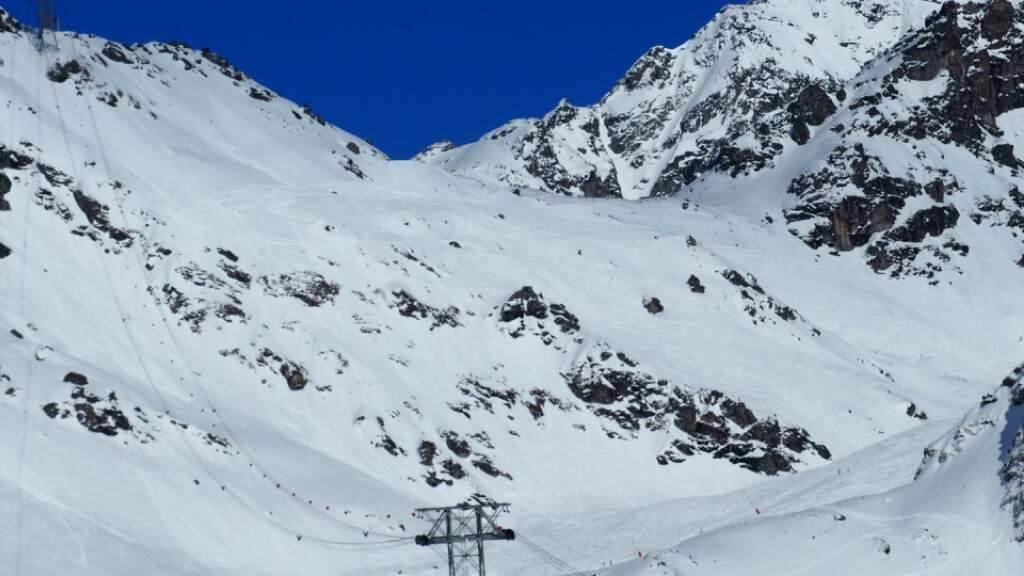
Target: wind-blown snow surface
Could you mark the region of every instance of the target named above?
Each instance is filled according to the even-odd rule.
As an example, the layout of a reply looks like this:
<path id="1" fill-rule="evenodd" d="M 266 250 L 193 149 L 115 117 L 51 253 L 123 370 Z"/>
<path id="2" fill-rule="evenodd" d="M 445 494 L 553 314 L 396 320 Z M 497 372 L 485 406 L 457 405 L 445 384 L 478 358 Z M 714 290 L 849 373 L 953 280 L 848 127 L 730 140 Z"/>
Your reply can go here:
<path id="1" fill-rule="evenodd" d="M 895 490 L 912 481 L 924 448 L 948 430 L 1024 356 L 1015 267 L 1005 266 L 1014 248 L 977 231 L 967 239 L 981 248 L 935 281 L 880 276 L 859 261 L 812 251 L 776 217 L 663 199 L 640 203 L 565 198 L 478 182 L 422 163 L 389 161 L 366 142 L 319 121 L 314 112 L 277 97 L 215 55 L 172 45 L 118 46 L 93 37 L 59 34 L 52 49 L 36 51 L 28 33 L 3 17 L 0 35 L 0 92 L 6 105 L 0 164 L 12 184 L 0 202 L 0 323 L 0 561 L 15 574 L 436 574 L 447 569 L 434 552 L 400 540 L 426 528 L 411 509 L 458 502 L 475 494 L 513 503 L 508 525 L 582 568 L 627 573 L 649 570 L 651 553 L 685 551 L 703 564 L 726 566 L 740 544 L 787 532 L 807 536 L 771 545 L 819 559 L 822 567 L 848 567 L 849 557 L 818 552 L 811 537 L 830 539 L 832 503 Z M 977 540 L 991 535 L 993 563 L 1020 558 L 1012 533 L 993 532 L 1012 518 L 990 497 L 929 523 L 918 516 L 913 527 L 934 527 L 952 540 L 956 518 L 977 519 Z M 493 543 L 487 557 L 491 573 L 556 573 L 513 543 Z M 904 526 L 891 514 L 876 522 L 850 510 L 857 535 L 899 544 Z M 977 481 L 993 498 L 999 487 L 998 455 L 978 450 Z M 944 566 L 953 574 L 978 548 L 947 546 Z M 912 560 L 870 564 L 873 574 L 904 573 Z M 890 496 L 909 507 L 928 487 L 903 489 Z M 934 474 L 955 491 L 960 476 Z M 793 572 L 780 562 L 756 573 Z M 696 570 L 673 560 L 678 574 Z"/>

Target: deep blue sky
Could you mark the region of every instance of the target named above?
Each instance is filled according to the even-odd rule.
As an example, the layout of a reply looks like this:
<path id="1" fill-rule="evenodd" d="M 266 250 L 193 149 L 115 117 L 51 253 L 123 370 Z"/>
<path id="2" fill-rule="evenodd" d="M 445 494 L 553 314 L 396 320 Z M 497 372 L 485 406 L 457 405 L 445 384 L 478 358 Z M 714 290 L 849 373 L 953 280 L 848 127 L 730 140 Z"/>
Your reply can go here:
<path id="1" fill-rule="evenodd" d="M 512 118 L 544 115 L 564 96 L 577 105 L 596 102 L 646 49 L 657 44 L 676 46 L 685 41 L 726 3 L 720 0 L 636 0 L 628 3 L 603 0 L 428 1 L 344 0 L 54 0 L 64 28 L 91 33 L 127 43 L 154 40 L 180 40 L 221 53 L 255 79 L 294 101 L 308 102 L 329 121 L 372 142 L 394 158 L 408 157 L 442 137 L 464 144 Z M 17 18 L 34 23 L 34 3 L 29 0 L 1 0 Z"/>

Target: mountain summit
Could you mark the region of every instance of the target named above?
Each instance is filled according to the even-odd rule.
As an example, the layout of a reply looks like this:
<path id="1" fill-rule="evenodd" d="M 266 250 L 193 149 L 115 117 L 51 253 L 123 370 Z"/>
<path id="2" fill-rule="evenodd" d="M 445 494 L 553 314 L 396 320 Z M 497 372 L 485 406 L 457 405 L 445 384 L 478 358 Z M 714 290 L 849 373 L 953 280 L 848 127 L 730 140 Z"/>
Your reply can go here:
<path id="1" fill-rule="evenodd" d="M 793 152 L 796 145 L 789 136 L 792 106 L 804 106 L 796 115 L 813 124 L 834 104 L 822 104 L 821 94 L 836 94 L 870 62 L 919 25 L 939 5 L 931 0 L 768 0 L 728 6 L 690 40 L 678 48 L 655 47 L 645 53 L 598 104 L 581 108 L 564 101 L 542 119 L 514 121 L 488 134 L 478 142 L 431 156 L 430 161 L 450 171 L 490 181 L 541 189 L 563 194 L 634 199 L 678 193 L 709 172 L 737 174 L 763 170 Z M 801 126 L 799 141 L 808 127 Z"/>

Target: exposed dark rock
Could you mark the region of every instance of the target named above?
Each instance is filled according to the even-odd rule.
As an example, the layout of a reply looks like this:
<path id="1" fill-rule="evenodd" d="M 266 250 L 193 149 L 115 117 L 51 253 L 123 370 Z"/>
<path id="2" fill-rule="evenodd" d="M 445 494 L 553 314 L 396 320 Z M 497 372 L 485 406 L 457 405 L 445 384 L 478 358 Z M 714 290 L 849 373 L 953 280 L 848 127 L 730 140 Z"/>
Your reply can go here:
<path id="1" fill-rule="evenodd" d="M 220 255 L 232 262 L 238 262 L 239 260 L 238 256 L 230 250 L 219 248 L 218 247 L 217 251 Z"/>
<path id="2" fill-rule="evenodd" d="M 527 333 L 535 334 L 547 345 L 553 344 L 557 338 L 557 334 L 548 329 L 548 321 L 552 322 L 561 334 L 568 335 L 576 334 L 580 329 L 579 319 L 561 304 L 555 303 L 548 304 L 543 295 L 529 286 L 524 286 L 511 295 L 499 309 L 499 322 L 508 325 L 508 334 L 516 339 Z"/>
<path id="3" fill-rule="evenodd" d="M 345 145 L 347 149 L 354 154 L 360 154 L 361 150 L 357 143 L 353 142 L 349 142 Z"/>
<path id="4" fill-rule="evenodd" d="M 801 236 L 813 249 L 826 245 L 841 251 L 847 251 L 868 244 L 874 235 L 885 231 L 892 227 L 907 198 L 921 195 L 925 188 L 911 180 L 889 176 L 880 159 L 867 153 L 861 143 L 851 147 L 837 147 L 830 156 L 825 167 L 802 175 L 792 181 L 789 192 L 802 198 L 799 204 L 785 212 L 787 222 L 793 224 L 808 221 L 816 222 L 815 226 Z M 838 198 L 828 195 L 831 189 L 854 185 L 863 195 L 845 195 Z M 941 182 L 931 184 L 930 193 L 945 195 L 949 186 Z"/>
<path id="5" fill-rule="evenodd" d="M 221 55 L 214 52 L 208 48 L 202 48 L 201 53 L 202 57 L 214 64 L 223 75 L 237 82 L 245 81 L 245 75 L 231 64 L 226 58 Z"/>
<path id="6" fill-rule="evenodd" d="M 284 378 L 290 390 L 297 391 L 304 389 L 308 383 L 305 373 L 305 369 L 298 365 L 292 362 L 285 362 L 280 365 L 279 371 Z"/>
<path id="7" fill-rule="evenodd" d="M 472 401 L 453 406 L 455 410 L 469 417 L 469 409 L 475 407 L 485 411 L 490 414 L 494 414 L 495 404 L 500 403 L 507 409 L 511 409 L 516 405 L 519 394 L 516 390 L 509 388 L 498 388 L 502 381 L 489 385 L 482 383 L 484 379 L 470 375 L 460 378 L 457 388 L 461 393 Z"/>
<path id="8" fill-rule="evenodd" d="M 442 309 L 436 308 L 423 303 L 404 290 L 392 292 L 394 300 L 394 306 L 402 316 L 418 319 L 431 319 L 431 330 L 444 326 L 455 328 L 462 325 L 459 319 L 461 312 L 457 307 L 452 306 Z"/>
<path id="9" fill-rule="evenodd" d="M 691 275 L 688 280 L 687 283 L 691 291 L 691 292 L 701 294 L 705 293 L 705 288 L 698 277 L 694 275 Z"/>
<path id="10" fill-rule="evenodd" d="M 88 73 L 84 67 L 76 60 L 71 60 L 66 62 L 58 62 L 53 65 L 47 73 L 47 78 L 52 81 L 58 83 L 62 83 L 68 80 L 72 76 L 82 75 L 88 78 Z"/>
<path id="11" fill-rule="evenodd" d="M 30 157 L 17 151 L 8 148 L 4 146 L 0 145 L 0 169 L 7 169 L 22 170 L 33 164 L 34 160 Z"/>
<path id="12" fill-rule="evenodd" d="M 938 179 L 928 183 L 925 187 L 925 192 L 937 203 L 942 203 L 945 201 L 946 191 L 945 183 L 940 179 Z"/>
<path id="13" fill-rule="evenodd" d="M 89 222 L 98 230 L 105 233 L 115 242 L 122 243 L 126 246 L 131 246 L 131 235 L 126 231 L 112 225 L 109 220 L 109 208 L 86 194 L 80 190 L 76 189 L 73 192 L 73 196 L 78 206 Z"/>
<path id="14" fill-rule="evenodd" d="M 88 379 L 86 376 L 76 372 L 68 372 L 63 379 L 63 382 L 72 384 L 76 386 L 85 386 L 89 384 Z"/>
<path id="15" fill-rule="evenodd" d="M 73 181 L 72 177 L 54 167 L 44 163 L 40 162 L 35 165 L 50 185 L 55 186 L 69 186 Z"/>
<path id="16" fill-rule="evenodd" d="M 472 452 L 467 441 L 461 438 L 457 433 L 452 432 L 448 432 L 444 434 L 446 446 L 452 453 L 461 458 L 466 458 L 471 456 Z"/>
<path id="17" fill-rule="evenodd" d="M 466 477 L 466 474 L 461 464 L 450 459 L 448 459 L 442 462 L 442 467 L 445 473 L 446 473 L 453 479 L 458 480 Z"/>
<path id="18" fill-rule="evenodd" d="M 247 319 L 245 311 L 234 304 L 226 303 L 218 306 L 214 314 L 223 321 L 230 323 L 237 320 L 244 324 Z"/>
<path id="19" fill-rule="evenodd" d="M 0 241 L 0 260 L 9 257 L 12 253 L 11 249 L 9 248 Z"/>
<path id="20" fill-rule="evenodd" d="M 991 151 L 993 159 L 1000 164 L 1008 167 L 1015 168 L 1021 166 L 1021 162 L 1015 157 L 1013 144 L 1003 144 L 995 145 Z"/>
<path id="21" fill-rule="evenodd" d="M 655 297 L 652 297 L 643 299 L 643 306 L 650 314 L 655 315 L 662 313 L 664 311 L 664 307 L 661 302 L 659 298 Z"/>
<path id="22" fill-rule="evenodd" d="M 929 236 L 935 237 L 941 235 L 945 230 L 955 227 L 959 219 L 959 213 L 954 206 L 935 206 L 915 213 L 907 223 L 888 232 L 886 236 L 892 239 L 906 242 L 919 243 Z"/>
<path id="23" fill-rule="evenodd" d="M 745 276 L 737 271 L 729 269 L 731 270 L 724 270 L 720 273 L 725 279 L 735 286 L 741 288 L 748 288 L 759 294 L 765 294 L 764 290 L 759 284 L 757 280 L 754 276 L 749 274 Z"/>
<path id="24" fill-rule="evenodd" d="M 16 33 L 21 31 L 24 27 L 20 23 L 5 10 L 0 9 L 0 33 Z"/>
<path id="25" fill-rule="evenodd" d="M 249 88 L 248 92 L 248 96 L 253 99 L 265 102 L 269 102 L 274 99 L 274 95 L 268 90 L 260 88 L 254 86 Z"/>
<path id="26" fill-rule="evenodd" d="M 134 60 L 128 55 L 123 47 L 113 43 L 108 42 L 104 47 L 101 52 L 103 56 L 112 61 L 124 64 L 134 64 Z"/>
<path id="27" fill-rule="evenodd" d="M 4 197 L 12 190 L 12 183 L 10 179 L 6 174 L 0 173 L 0 211 L 8 211 L 12 208 L 9 203 Z"/>
<path id="28" fill-rule="evenodd" d="M 327 304 L 332 304 L 340 292 L 340 287 L 335 283 L 329 281 L 318 273 L 309 271 L 286 274 L 270 275 L 260 277 L 266 293 L 273 296 L 287 296 L 297 299 L 307 306 L 312 307 L 317 307 Z"/>
<path id="29" fill-rule="evenodd" d="M 807 123 L 799 119 L 794 119 L 790 133 L 792 140 L 797 144 L 801 146 L 809 142 L 811 135 Z"/>
<path id="30" fill-rule="evenodd" d="M 513 294 L 502 306 L 500 312 L 500 317 L 501 321 L 507 323 L 522 319 L 527 316 L 539 319 L 543 319 L 547 317 L 547 307 L 531 286 L 525 286 Z"/>
<path id="31" fill-rule="evenodd" d="M 920 411 L 915 403 L 911 403 L 906 410 L 906 414 L 911 417 L 921 420 L 928 420 L 928 416 L 924 411 Z"/>
<path id="32" fill-rule="evenodd" d="M 132 427 L 128 419 L 120 410 L 115 407 L 96 409 L 92 403 L 74 403 L 77 421 L 89 431 L 109 436 L 116 436 L 119 431 L 130 431 Z"/>
<path id="33" fill-rule="evenodd" d="M 831 459 L 831 454 L 825 446 L 814 443 L 807 432 L 799 428 L 782 428 L 774 418 L 760 419 L 743 403 L 716 391 L 689 392 L 672 386 L 665 380 L 658 380 L 640 370 L 638 363 L 627 356 L 604 347 L 600 347 L 573 365 L 573 370 L 562 375 L 570 389 L 595 415 L 613 422 L 628 435 L 635 436 L 640 429 L 664 430 L 672 424 L 681 436 L 672 441 L 673 449 L 658 455 L 655 460 L 660 464 L 680 462 L 697 453 L 706 453 L 760 473 L 771 475 L 792 471 L 798 455 L 811 451 L 824 459 Z M 610 437 L 622 437 L 606 428 Z"/>
<path id="34" fill-rule="evenodd" d="M 574 365 L 573 371 L 563 375 L 569 388 L 576 397 L 589 404 L 608 405 L 614 404 L 627 397 L 635 399 L 636 405 L 626 414 L 619 414 L 620 423 L 631 430 L 636 428 L 635 416 L 642 414 L 654 415 L 647 402 L 665 393 L 658 389 L 668 387 L 668 381 L 654 379 L 648 375 L 635 370 L 635 362 L 624 354 L 604 350 L 596 357 L 590 356 Z"/>
<path id="35" fill-rule="evenodd" d="M 731 399 L 726 399 L 721 402 L 722 416 L 742 427 L 749 427 L 753 425 L 757 422 L 756 416 L 744 403 L 735 401 Z"/>
<path id="36" fill-rule="evenodd" d="M 70 400 L 62 403 L 52 402 L 41 407 L 47 416 L 53 419 L 59 417 L 64 419 L 74 415 L 79 424 L 90 431 L 108 436 L 116 436 L 119 432 L 132 430 L 133 428 L 127 416 L 119 409 L 117 396 L 114 392 L 110 392 L 105 399 L 87 391 L 85 387 L 88 383 L 86 377 L 80 374 L 72 372 L 65 377 L 64 381 L 74 385 L 70 394 Z"/>
<path id="37" fill-rule="evenodd" d="M 433 442 L 423 441 L 418 448 L 417 452 L 420 458 L 420 463 L 425 466 L 433 466 L 434 460 L 438 452 L 438 448 Z"/>
<path id="38" fill-rule="evenodd" d="M 472 461 L 473 466 L 492 477 L 503 477 L 510 480 L 513 478 L 510 475 L 498 469 L 494 464 L 489 457 L 481 455 Z"/>
<path id="39" fill-rule="evenodd" d="M 829 117 L 836 112 L 836 107 L 828 93 L 820 86 L 813 84 L 804 88 L 789 109 L 790 113 L 812 126 L 819 126 Z"/>
<path id="40" fill-rule="evenodd" d="M 250 274 L 240 269 L 239 267 L 225 263 L 221 263 L 220 267 L 227 276 L 247 288 L 250 286 L 252 278 Z"/>
<path id="41" fill-rule="evenodd" d="M 585 197 L 598 198 L 617 197 L 621 197 L 618 181 L 613 172 L 603 178 L 599 177 L 595 170 L 584 180 L 578 185 Z"/>
<path id="42" fill-rule="evenodd" d="M 326 126 L 327 124 L 325 119 L 313 110 L 312 106 L 308 103 L 302 105 L 302 112 L 314 121 L 322 126 Z"/>
<path id="43" fill-rule="evenodd" d="M 999 40 L 1006 36 L 1014 24 L 1014 8 L 1011 2 L 1007 0 L 992 0 L 989 4 L 985 13 L 981 21 L 981 30 L 983 35 L 990 40 Z"/>
<path id="44" fill-rule="evenodd" d="M 808 126 L 818 126 L 824 123 L 837 109 L 828 93 L 820 86 L 812 84 L 804 88 L 788 109 L 792 117 L 793 127 L 791 133 L 794 141 L 801 145 L 806 143 L 810 137 Z"/>
<path id="45" fill-rule="evenodd" d="M 648 50 L 630 69 L 621 81 L 628 91 L 634 91 L 641 87 L 661 84 L 671 78 L 672 68 L 674 59 L 670 50 L 659 45 Z"/>
<path id="46" fill-rule="evenodd" d="M 169 284 L 165 284 L 161 290 L 164 296 L 164 301 L 172 313 L 177 313 L 188 306 L 190 300 L 176 288 Z"/>

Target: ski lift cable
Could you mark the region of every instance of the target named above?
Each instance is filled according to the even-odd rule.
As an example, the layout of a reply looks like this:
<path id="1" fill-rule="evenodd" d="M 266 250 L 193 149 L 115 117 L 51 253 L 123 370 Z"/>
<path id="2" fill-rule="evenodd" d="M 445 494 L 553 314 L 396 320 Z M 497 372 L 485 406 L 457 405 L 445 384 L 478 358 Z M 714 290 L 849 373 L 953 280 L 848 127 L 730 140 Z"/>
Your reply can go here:
<path id="1" fill-rule="evenodd" d="M 157 310 L 174 351 L 192 382 L 193 388 L 198 390 L 204 402 L 213 414 L 217 422 L 239 451 L 243 452 L 252 465 L 272 484 L 279 487 L 283 485 L 260 461 L 250 449 L 238 440 L 239 436 L 235 434 L 210 397 L 205 386 L 200 385 L 196 380 L 196 372 L 191 369 L 166 316 L 158 305 Z M 111 175 L 110 164 L 91 102 L 86 104 L 99 150 L 107 175 Z M 394 538 L 396 534 L 375 531 L 346 522 L 317 508 L 313 509 L 320 515 L 344 527 L 367 534 L 388 538 Z M 114 198 L 123 221 L 127 224 L 127 212 L 124 208 L 119 197 L 115 193 Z M 310 499 L 297 495 L 289 496 L 298 503 L 308 503 Z M 72 47 L 77 59 L 77 49 L 73 43 Z M 135 253 L 137 260 L 139 255 Z"/>
<path id="2" fill-rule="evenodd" d="M 573 568 L 565 564 L 556 557 L 553 556 L 540 549 L 524 544 L 528 549 L 538 556 L 544 561 L 556 568 L 558 570 L 571 575 L 575 574 L 579 574 L 579 572 Z"/>
<path id="3" fill-rule="evenodd" d="M 151 390 L 160 408 L 165 414 L 169 415 L 170 411 L 167 403 L 162 394 L 156 386 L 139 349 L 138 343 L 130 329 L 126 324 L 125 309 L 115 289 L 111 293 L 115 305 L 125 327 L 125 332 L 143 376 Z M 78 166 L 74 159 L 67 128 L 56 87 L 51 85 L 52 96 L 70 168 L 76 180 L 81 182 Z M 184 436 L 184 432 L 172 424 L 171 428 L 175 430 L 186 448 L 204 471 L 210 478 L 219 483 L 218 478 L 194 451 L 194 447 Z M 100 258 L 101 264 L 108 281 L 113 286 L 113 279 L 105 259 L 101 253 Z M 55 38 L 55 43 L 59 52 L 59 39 Z"/>
<path id="4" fill-rule="evenodd" d="M 563 570 L 567 572 L 566 576 L 584 576 L 589 573 L 576 567 L 519 533 L 517 533 L 516 541 L 521 543 L 530 550 L 560 570 Z"/>
<path id="5" fill-rule="evenodd" d="M 17 471 L 18 501 L 16 518 L 17 550 L 15 565 L 15 575 L 20 576 L 22 572 L 25 507 L 25 491 L 19 488 L 23 485 L 27 455 L 27 446 L 31 428 L 31 420 L 29 416 L 34 366 L 32 355 L 26 355 L 25 383 L 22 392 L 23 400 L 21 404 L 22 414 L 22 433 L 18 449 L 18 462 Z M 31 203 L 25 190 L 23 227 L 21 244 L 22 270 L 18 295 L 19 310 L 26 310 L 25 302 L 29 260 L 29 250 Z M 15 79 L 19 39 L 22 35 L 17 31 L 11 40 L 10 76 L 9 80 L 13 87 Z M 39 58 L 40 70 L 36 76 L 35 103 L 39 102 L 42 90 L 42 78 L 46 68 L 44 58 Z M 10 118 L 8 125 L 13 129 L 16 111 L 12 98 L 9 102 Z M 37 115 L 37 143 L 41 140 L 42 128 L 42 118 Z M 36 174 L 41 184 L 42 175 L 36 166 Z"/>
<path id="6" fill-rule="evenodd" d="M 555 556 L 551 553 L 527 539 L 521 535 L 517 535 L 517 539 L 520 543 L 542 559 L 560 569 L 565 570 L 567 569 L 574 573 L 577 572 L 565 562 Z"/>
<path id="7" fill-rule="evenodd" d="M 303 534 L 286 526 L 275 519 L 268 519 L 252 504 L 233 489 L 229 490 L 227 485 L 223 483 L 196 451 L 191 442 L 184 436 L 184 432 L 176 426 L 172 426 L 176 431 L 191 457 L 197 462 L 206 475 L 223 488 L 224 492 L 229 494 L 241 505 L 252 513 L 268 521 L 279 530 L 297 538 L 301 541 L 305 538 Z M 161 410 L 169 416 L 170 411 L 166 400 L 156 385 L 142 357 L 139 345 L 126 320 L 125 308 L 115 289 L 111 296 L 125 327 L 125 331 L 143 375 Z M 77 181 L 81 182 L 78 166 L 74 160 L 66 123 L 55 86 L 51 85 L 54 104 L 72 173 Z M 310 541 L 324 544 L 354 546 L 373 546 L 397 542 L 398 540 L 354 542 L 310 537 Z M 100 259 L 109 283 L 114 284 L 111 273 L 101 253 Z M 60 42 L 55 37 L 55 43 Z M 74 51 L 74 42 L 71 43 Z"/>
<path id="8" fill-rule="evenodd" d="M 238 441 L 238 437 L 220 414 L 205 388 L 196 381 L 195 372 L 191 369 L 161 308 L 157 305 L 156 309 L 174 350 L 192 383 L 194 388 L 198 389 L 205 403 L 214 417 L 239 451 L 244 452 L 250 462 L 268 481 L 276 486 L 282 485 L 259 461 L 244 444 Z M 411 538 L 396 538 L 395 534 L 374 531 L 345 522 L 334 516 L 325 513 L 318 507 L 311 508 L 322 516 L 346 528 L 363 533 L 389 539 L 379 543 L 402 540 L 411 542 Z M 111 167 L 91 103 L 86 98 L 86 105 L 100 157 L 108 178 L 111 174 Z M 326 539 L 315 539 L 304 535 L 303 539 L 314 541 L 323 540 L 327 543 L 354 545 L 371 545 L 379 542 L 343 542 Z M 113 196 L 122 220 L 127 225 L 127 212 L 116 192 Z M 145 369 L 151 387 L 158 397 L 164 411 L 169 415 L 169 410 Z M 135 338 L 126 322 L 125 328 L 141 362 L 141 358 Z M 294 494 L 291 499 L 301 504 L 310 501 Z M 201 460 L 190 443 L 186 442 L 194 459 Z M 71 45 L 74 59 L 78 58 L 76 42 L 72 40 Z M 143 266 L 139 254 L 133 247 L 132 252 L 140 266 Z M 204 471 L 212 478 L 216 480 L 216 476 L 203 464 Z M 218 481 L 218 485 L 225 485 Z"/>
<path id="9" fill-rule="evenodd" d="M 539 555 L 541 559 L 546 561 L 557 570 L 560 576 L 585 576 L 585 573 L 578 571 L 575 569 L 562 563 L 557 557 L 554 557 L 532 550 Z"/>

